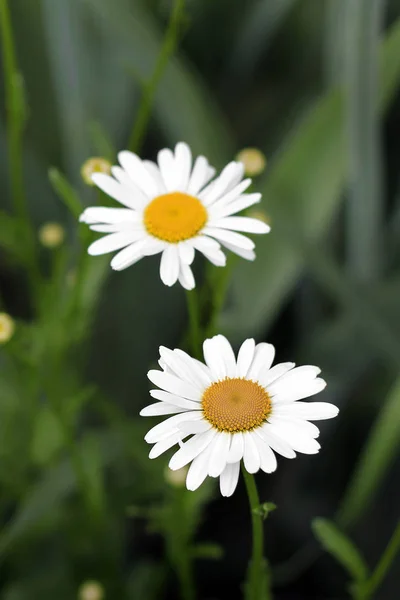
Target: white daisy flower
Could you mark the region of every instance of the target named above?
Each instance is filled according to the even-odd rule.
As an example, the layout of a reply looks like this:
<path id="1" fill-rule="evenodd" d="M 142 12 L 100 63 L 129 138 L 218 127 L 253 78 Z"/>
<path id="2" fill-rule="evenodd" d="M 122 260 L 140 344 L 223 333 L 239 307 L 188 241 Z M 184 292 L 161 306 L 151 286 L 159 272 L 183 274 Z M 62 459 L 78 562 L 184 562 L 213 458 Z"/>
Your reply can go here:
<path id="1" fill-rule="evenodd" d="M 203 345 L 205 365 L 182 351 L 160 347 L 160 365 L 163 371 L 151 370 L 148 374 L 150 381 L 161 389 L 150 390 L 150 395 L 159 401 L 143 409 L 140 414 L 144 416 L 175 415 L 154 426 L 144 438 L 153 445 L 149 456 L 154 459 L 178 443 L 181 448 L 170 458 L 169 467 L 174 471 L 190 463 L 186 483 L 188 490 L 196 490 L 208 476 L 220 478 L 220 489 L 223 496 L 231 496 L 237 486 L 241 459 L 248 473 L 255 473 L 260 469 L 269 474 L 277 468 L 276 453 L 288 458 L 294 458 L 297 452 L 308 454 L 318 453 L 321 445 L 316 441 L 320 430 L 310 421 L 334 418 L 339 412 L 335 405 L 323 402 L 303 402 L 304 398 L 315 395 L 325 388 L 326 382 L 318 377 L 320 369 L 314 366 L 296 366 L 292 362 L 278 364 L 272 367 L 275 351 L 273 345 L 265 343 L 255 344 L 254 339 L 247 339 L 242 345 L 236 358 L 229 342 L 224 336 L 218 335 L 205 341 Z"/>
<path id="2" fill-rule="evenodd" d="M 195 283 L 191 267 L 196 250 L 200 251 L 209 261 L 218 266 L 225 266 L 226 257 L 221 249 L 221 245 L 248 260 L 255 260 L 254 241 L 238 232 L 262 234 L 270 232 L 269 226 L 260 220 L 233 215 L 260 201 L 261 193 L 244 194 L 252 179 L 243 179 L 243 165 L 239 162 L 230 162 L 214 180 L 215 171 L 204 156 L 199 156 L 193 163 L 191 151 L 186 143 L 177 143 L 174 152 L 166 148 L 159 152 L 157 163 L 142 159 L 127 150 L 118 154 L 120 165 L 111 168 L 113 177 L 103 173 L 92 173 L 92 180 L 103 191 L 122 204 L 125 208 L 89 207 L 80 215 L 80 221 L 89 225 L 92 230 L 109 234 L 94 242 L 88 249 L 89 254 L 98 255 L 119 250 L 110 263 L 114 270 L 123 270 L 146 256 L 161 253 L 160 277 L 165 285 L 171 286 L 178 281 L 185 289 L 194 289 Z"/>

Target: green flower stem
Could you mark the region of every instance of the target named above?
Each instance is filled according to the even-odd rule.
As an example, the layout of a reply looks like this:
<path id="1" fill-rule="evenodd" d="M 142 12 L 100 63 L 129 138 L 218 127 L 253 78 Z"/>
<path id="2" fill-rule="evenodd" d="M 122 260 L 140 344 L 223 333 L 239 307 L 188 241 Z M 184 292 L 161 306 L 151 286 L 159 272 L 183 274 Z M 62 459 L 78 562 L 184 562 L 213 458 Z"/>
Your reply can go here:
<path id="1" fill-rule="evenodd" d="M 27 246 L 25 254 L 28 271 L 32 286 L 36 292 L 39 279 L 39 273 L 35 241 L 28 214 L 23 179 L 23 161 L 22 138 L 26 115 L 22 75 L 18 72 L 11 20 L 7 0 L 0 0 L 0 29 L 2 42 L 3 64 L 4 69 L 7 121 L 7 128 L 9 163 L 11 192 L 16 215 L 20 220 L 23 227 L 23 236 Z"/>
<path id="2" fill-rule="evenodd" d="M 189 335 L 191 350 L 195 358 L 201 358 L 201 329 L 200 320 L 199 301 L 196 289 L 190 291 L 186 291 L 187 306 L 189 321 Z"/>
<path id="3" fill-rule="evenodd" d="M 367 593 L 366 598 L 371 598 L 381 584 L 388 572 L 392 564 L 392 563 L 400 549 L 400 519 L 382 556 L 367 583 Z"/>
<path id="4" fill-rule="evenodd" d="M 172 11 L 162 46 L 149 81 L 143 83 L 143 97 L 137 114 L 135 117 L 135 123 L 130 138 L 128 147 L 133 152 L 139 151 L 147 131 L 155 95 L 158 86 L 169 60 L 177 45 L 180 26 L 184 12 L 185 0 L 174 0 Z"/>
<path id="5" fill-rule="evenodd" d="M 242 471 L 249 500 L 252 525 L 253 547 L 251 560 L 248 572 L 248 579 L 246 585 L 246 596 L 247 600 L 271 600 L 270 585 L 267 576 L 267 571 L 263 554 L 264 543 L 263 534 L 263 520 L 262 515 L 259 510 L 260 506 L 259 497 L 255 481 L 254 476 L 248 473 L 242 464 Z"/>
<path id="6" fill-rule="evenodd" d="M 212 302 L 211 311 L 209 321 L 207 328 L 207 337 L 210 337 L 218 333 L 217 326 L 219 316 L 223 307 L 235 260 L 235 256 L 230 256 L 225 267 L 221 268 L 210 265 L 209 278 L 209 287 L 211 288 Z"/>

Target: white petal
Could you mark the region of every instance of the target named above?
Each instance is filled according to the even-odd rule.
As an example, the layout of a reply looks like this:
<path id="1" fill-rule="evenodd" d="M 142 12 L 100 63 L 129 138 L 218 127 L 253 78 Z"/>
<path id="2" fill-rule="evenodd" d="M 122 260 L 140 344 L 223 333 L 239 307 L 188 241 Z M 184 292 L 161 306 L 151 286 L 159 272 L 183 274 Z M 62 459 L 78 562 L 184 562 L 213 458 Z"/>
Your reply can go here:
<path id="1" fill-rule="evenodd" d="M 185 242 L 180 242 L 178 245 L 178 249 L 179 255 L 181 262 L 182 262 L 187 265 L 191 265 L 194 259 L 195 255 L 195 251 L 194 247 L 192 243 L 188 241 L 183 241 Z"/>
<path id="2" fill-rule="evenodd" d="M 201 410 L 200 401 L 200 396 L 198 401 L 189 400 L 181 397 L 162 390 L 150 390 L 150 395 L 154 398 L 166 403 L 174 405 L 180 408 L 183 408 L 189 410 Z"/>
<path id="3" fill-rule="evenodd" d="M 333 404 L 322 402 L 305 402 L 299 401 L 292 404 L 279 404 L 273 408 L 273 414 L 276 415 L 290 416 L 294 418 L 300 418 L 312 421 L 328 419 L 336 417 L 340 410 Z"/>
<path id="4" fill-rule="evenodd" d="M 196 368 L 192 363 L 189 356 L 185 353 L 181 354 L 160 345 L 159 351 L 161 357 L 167 366 L 171 369 L 172 373 L 189 383 L 197 390 L 199 399 L 205 388 L 202 381 L 198 376 L 198 372 Z"/>
<path id="5" fill-rule="evenodd" d="M 204 433 L 195 435 L 187 442 L 174 454 L 169 463 L 169 467 L 173 470 L 178 470 L 193 460 L 197 456 L 204 451 L 214 438 L 217 432 L 214 428 Z"/>
<path id="6" fill-rule="evenodd" d="M 199 386 L 203 389 L 209 385 L 212 381 L 212 375 L 210 369 L 204 364 L 196 359 L 193 358 L 183 351 L 179 349 L 175 349 L 173 352 L 187 362 L 188 366 L 190 366 L 191 373 L 190 378 L 190 382 L 195 378 L 198 382 Z"/>
<path id="7" fill-rule="evenodd" d="M 122 270 L 135 263 L 142 259 L 144 255 L 143 251 L 145 247 L 146 239 L 142 239 L 130 245 L 115 255 L 110 264 L 113 269 L 118 271 Z"/>
<path id="8" fill-rule="evenodd" d="M 264 373 L 260 373 L 259 379 L 259 383 L 265 387 L 269 386 L 271 383 L 295 367 L 295 363 L 289 362 L 283 363 L 278 364 L 273 367 L 268 371 Z"/>
<path id="9" fill-rule="evenodd" d="M 231 434 L 226 432 L 218 432 L 212 443 L 212 448 L 209 461 L 209 467 L 208 474 L 212 477 L 217 477 L 221 474 L 225 467 L 227 463 L 227 459 L 229 452 L 231 440 Z"/>
<path id="10" fill-rule="evenodd" d="M 189 180 L 191 170 L 192 162 L 192 157 L 190 149 L 188 145 L 183 142 L 178 142 L 175 148 L 175 164 L 179 175 L 177 178 L 177 185 L 176 190 L 186 192 Z"/>
<path id="11" fill-rule="evenodd" d="M 237 377 L 241 377 L 246 378 L 248 371 L 253 360 L 255 349 L 255 343 L 254 339 L 246 339 L 241 346 L 238 354 L 237 363 Z"/>
<path id="12" fill-rule="evenodd" d="M 290 459 L 296 457 L 296 454 L 291 446 L 284 440 L 273 433 L 268 423 L 257 429 L 256 428 L 255 433 L 261 437 L 274 451 L 283 456 Z"/>
<path id="13" fill-rule="evenodd" d="M 136 210 L 142 210 L 148 201 L 147 197 L 141 190 L 132 180 L 126 172 L 125 170 L 118 166 L 113 166 L 111 170 L 114 176 L 129 192 L 129 201 L 126 205 Z"/>
<path id="14" fill-rule="evenodd" d="M 176 444 L 182 442 L 187 435 L 180 431 L 174 431 L 171 435 L 163 439 L 154 445 L 151 450 L 149 454 L 149 458 L 152 459 L 156 458 L 162 454 Z"/>
<path id="15" fill-rule="evenodd" d="M 134 211 L 129 209 L 101 207 L 87 207 L 80 216 L 79 221 L 87 224 L 104 223 L 123 223 L 127 222 L 134 223 L 139 223 L 139 215 Z"/>
<path id="16" fill-rule="evenodd" d="M 215 173 L 215 169 L 209 166 L 207 159 L 203 156 L 199 156 L 196 160 L 191 174 L 187 189 L 187 193 L 193 195 L 197 195 L 200 190 L 208 183 Z"/>
<path id="17" fill-rule="evenodd" d="M 178 429 L 178 424 L 186 421 L 203 419 L 202 414 L 198 411 L 185 411 L 185 412 L 177 414 L 167 419 L 166 419 L 149 430 L 145 437 L 145 441 L 149 443 L 156 443 Z"/>
<path id="18" fill-rule="evenodd" d="M 209 210 L 211 215 L 217 214 L 217 210 L 218 211 L 229 206 L 240 197 L 243 192 L 251 185 L 251 179 L 246 179 L 237 184 L 230 188 L 228 192 L 226 193 L 215 202 L 211 205 Z"/>
<path id="19" fill-rule="evenodd" d="M 253 439 L 257 447 L 260 458 L 260 469 L 266 473 L 271 473 L 275 471 L 277 467 L 277 460 L 275 455 L 268 444 L 259 436 L 254 433 L 253 435 Z"/>
<path id="20" fill-rule="evenodd" d="M 211 218 L 214 219 L 220 218 L 232 215 L 241 211 L 255 204 L 260 202 L 261 198 L 261 193 L 253 193 L 251 194 L 247 194 L 241 195 L 237 198 L 231 202 L 227 203 L 220 204 L 221 201 L 219 201 L 210 207 L 209 212 Z"/>
<path id="21" fill-rule="evenodd" d="M 177 280 L 179 275 L 180 265 L 177 247 L 171 244 L 163 251 L 160 266 L 160 276 L 163 283 L 168 286 L 171 286 L 175 284 Z"/>
<path id="22" fill-rule="evenodd" d="M 261 343 L 256 346 L 253 360 L 247 374 L 247 378 L 255 381 L 259 381 L 263 373 L 267 372 L 270 368 L 274 359 L 275 353 L 274 345 L 265 343 Z"/>
<path id="23" fill-rule="evenodd" d="M 225 245 L 227 243 L 232 245 L 246 250 L 253 250 L 255 246 L 254 242 L 249 238 L 239 233 L 233 232 L 229 230 L 219 229 L 221 228 L 209 227 L 208 226 L 203 229 L 203 233 L 212 237 L 216 239 Z"/>
<path id="24" fill-rule="evenodd" d="M 91 244 L 88 249 L 88 253 L 93 256 L 95 256 L 115 251 L 120 249 L 134 242 L 138 238 L 138 233 L 134 231 L 133 232 L 125 231 L 107 235 L 96 241 Z M 143 235 L 139 233 L 139 236 Z"/>
<path id="25" fill-rule="evenodd" d="M 173 152 L 169 149 L 164 149 L 160 150 L 157 156 L 157 160 L 163 181 L 168 192 L 177 191 L 177 186 L 179 183 L 180 176 L 179 169 L 176 164 L 175 158 Z"/>
<path id="26" fill-rule="evenodd" d="M 175 376 L 158 370 L 150 370 L 148 373 L 148 377 L 152 383 L 164 390 L 176 395 L 192 400 L 198 401 L 199 393 L 197 388 L 188 382 L 186 382 Z"/>
<path id="27" fill-rule="evenodd" d="M 167 193 L 167 189 L 166 188 L 159 169 L 158 165 L 152 161 L 147 160 L 143 160 L 142 162 L 144 166 L 151 176 L 157 186 L 157 195 L 163 195 Z"/>
<path id="28" fill-rule="evenodd" d="M 230 216 L 215 220 L 210 220 L 209 225 L 210 227 L 214 227 L 257 234 L 264 234 L 269 233 L 270 229 L 269 225 L 262 221 L 254 218 L 235 216 Z"/>
<path id="29" fill-rule="evenodd" d="M 238 461 L 237 463 L 229 464 L 228 463 L 220 477 L 220 489 L 222 496 L 227 497 L 231 496 L 234 492 L 237 486 L 239 476 L 240 468 L 240 464 Z"/>
<path id="30" fill-rule="evenodd" d="M 143 250 L 143 254 L 146 256 L 151 256 L 162 252 L 168 247 L 168 243 L 162 240 L 157 239 L 149 236 L 146 240 Z"/>
<path id="31" fill-rule="evenodd" d="M 290 445 L 295 451 L 307 454 L 314 454 L 318 452 L 321 446 L 315 439 L 307 435 L 304 435 L 299 429 L 287 422 L 279 422 L 277 421 L 273 424 L 269 423 L 270 430 Z"/>
<path id="32" fill-rule="evenodd" d="M 211 262 L 217 266 L 226 266 L 226 256 L 222 251 L 219 243 L 212 239 L 202 235 L 199 236 L 191 240 L 193 247 L 197 249 Z M 211 241 L 218 245 L 216 246 L 211 246 L 208 242 Z"/>
<path id="33" fill-rule="evenodd" d="M 208 206 L 217 200 L 225 193 L 229 191 L 239 182 L 243 175 L 243 167 L 242 163 L 232 162 L 226 166 L 218 177 L 211 186 L 209 186 L 201 191 L 200 198 L 204 201 L 204 205 Z"/>
<path id="34" fill-rule="evenodd" d="M 256 473 L 260 468 L 260 456 L 256 445 L 253 439 L 253 436 L 251 432 L 247 432 L 243 434 L 244 440 L 244 452 L 243 459 L 244 465 L 247 471 L 252 474 Z"/>
<path id="35" fill-rule="evenodd" d="M 231 444 L 227 460 L 228 463 L 232 463 L 239 462 L 243 458 L 244 446 L 243 432 L 238 432 L 233 434 L 232 435 Z"/>
<path id="36" fill-rule="evenodd" d="M 289 417 L 275 416 L 273 414 L 268 417 L 268 422 L 274 425 L 277 424 L 281 426 L 286 426 L 290 429 L 299 432 L 303 435 L 306 435 L 313 438 L 318 438 L 320 434 L 320 431 L 318 427 L 312 423 L 306 420 L 300 419 L 293 419 Z"/>
<path id="37" fill-rule="evenodd" d="M 118 158 L 121 165 L 125 170 L 133 181 L 149 199 L 157 196 L 158 190 L 157 184 L 144 165 L 139 157 L 135 154 L 128 151 L 123 151 L 118 154 Z"/>
<path id="38" fill-rule="evenodd" d="M 195 457 L 190 466 L 187 475 L 186 481 L 186 485 L 187 489 L 193 491 L 197 489 L 203 483 L 207 476 L 208 472 L 209 461 L 210 453 L 212 449 L 212 444 L 209 444 L 207 448 L 197 456 Z"/>
<path id="39" fill-rule="evenodd" d="M 253 261 L 255 260 L 256 256 L 254 250 L 249 250 L 241 248 L 233 244 L 227 242 L 223 242 L 223 245 L 229 250 L 235 254 L 246 260 Z"/>
<path id="40" fill-rule="evenodd" d="M 204 420 L 204 418 L 198 421 L 184 422 L 178 425 L 178 429 L 183 432 L 187 434 L 198 434 L 207 431 L 212 427 L 210 423 Z"/>
<path id="41" fill-rule="evenodd" d="M 164 402 L 158 402 L 147 406 L 140 411 L 140 416 L 157 416 L 184 412 L 187 409 L 178 407 L 176 405 L 168 404 Z"/>
<path id="42" fill-rule="evenodd" d="M 278 379 L 268 386 L 268 392 L 278 402 L 285 402 L 294 401 L 314 395 L 322 390 L 326 387 L 326 383 L 323 379 L 315 377 L 319 373 L 319 369 L 311 367 L 306 366 L 295 368 Z"/>
<path id="43" fill-rule="evenodd" d="M 189 265 L 180 262 L 179 274 L 178 279 L 183 288 L 189 291 L 195 289 L 195 281 L 192 270 Z"/>
<path id="44" fill-rule="evenodd" d="M 205 361 L 216 379 L 223 379 L 227 377 L 235 376 L 236 368 L 236 363 L 234 354 L 231 345 L 225 337 L 221 335 L 217 335 L 210 339 L 205 340 L 203 344 L 203 350 Z"/>

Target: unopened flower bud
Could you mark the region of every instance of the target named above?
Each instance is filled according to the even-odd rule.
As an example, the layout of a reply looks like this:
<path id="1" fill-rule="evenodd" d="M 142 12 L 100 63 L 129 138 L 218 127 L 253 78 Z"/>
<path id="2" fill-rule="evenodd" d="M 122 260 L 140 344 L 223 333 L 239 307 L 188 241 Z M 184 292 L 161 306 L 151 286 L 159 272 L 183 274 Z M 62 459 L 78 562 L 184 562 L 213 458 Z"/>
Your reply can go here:
<path id="1" fill-rule="evenodd" d="M 15 329 L 15 322 L 9 314 L 2 312 L 4 313 L 0 313 L 0 344 L 4 344 L 8 342 L 12 337 L 14 333 Z"/>
<path id="2" fill-rule="evenodd" d="M 239 152 L 236 157 L 236 160 L 243 163 L 246 175 L 252 177 L 260 175 L 265 169 L 267 163 L 265 155 L 257 148 L 245 148 Z"/>
<path id="3" fill-rule="evenodd" d="M 95 173 L 111 174 L 111 163 L 107 159 L 100 157 L 94 157 L 87 160 L 82 166 L 81 171 L 81 175 L 85 183 L 90 186 L 93 186 L 92 175 Z"/>
<path id="4" fill-rule="evenodd" d="M 87 581 L 83 583 L 79 589 L 78 596 L 78 600 L 104 600 L 104 590 L 102 586 L 99 582 L 95 581 Z"/>
<path id="5" fill-rule="evenodd" d="M 41 244 L 46 248 L 53 249 L 61 245 L 65 238 L 65 231 L 61 224 L 54 222 L 46 223 L 40 227 L 38 236 Z"/>

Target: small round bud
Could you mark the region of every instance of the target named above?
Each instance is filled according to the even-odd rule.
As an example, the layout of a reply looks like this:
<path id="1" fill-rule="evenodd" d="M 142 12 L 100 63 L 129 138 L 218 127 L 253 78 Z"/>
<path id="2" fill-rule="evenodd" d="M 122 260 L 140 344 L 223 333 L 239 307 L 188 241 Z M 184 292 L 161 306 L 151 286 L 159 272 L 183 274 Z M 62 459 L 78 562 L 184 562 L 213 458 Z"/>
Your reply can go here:
<path id="1" fill-rule="evenodd" d="M 165 479 L 168 483 L 174 487 L 184 487 L 188 470 L 188 467 L 184 467 L 175 471 L 172 470 L 167 466 L 164 472 Z"/>
<path id="2" fill-rule="evenodd" d="M 255 208 L 249 210 L 246 214 L 247 217 L 251 217 L 251 218 L 259 220 L 269 225 L 271 224 L 271 221 L 269 217 L 263 210 Z"/>
<path id="3" fill-rule="evenodd" d="M 54 222 L 46 223 L 40 227 L 38 235 L 40 243 L 46 248 L 50 249 L 54 249 L 62 244 L 65 238 L 65 231 L 63 227 L 58 223 Z"/>
<path id="4" fill-rule="evenodd" d="M 257 148 L 245 148 L 239 152 L 236 157 L 236 160 L 243 163 L 246 175 L 252 177 L 260 175 L 265 169 L 267 163 L 265 155 Z"/>
<path id="5" fill-rule="evenodd" d="M 14 333 L 15 329 L 15 322 L 9 314 L 5 313 L 0 313 L 0 344 L 4 344 L 8 342 L 12 337 Z"/>
<path id="6" fill-rule="evenodd" d="M 93 186 L 92 175 L 95 173 L 103 173 L 107 175 L 111 173 L 111 164 L 108 160 L 101 157 L 94 157 L 87 160 L 82 166 L 81 171 L 81 175 L 85 183 L 90 186 Z"/>
<path id="7" fill-rule="evenodd" d="M 86 581 L 80 586 L 78 593 L 78 600 L 103 600 L 105 596 L 104 594 L 104 590 L 102 586 L 99 582 L 95 581 Z"/>

